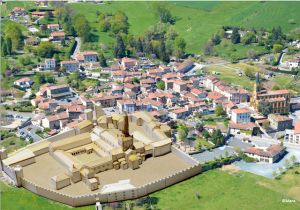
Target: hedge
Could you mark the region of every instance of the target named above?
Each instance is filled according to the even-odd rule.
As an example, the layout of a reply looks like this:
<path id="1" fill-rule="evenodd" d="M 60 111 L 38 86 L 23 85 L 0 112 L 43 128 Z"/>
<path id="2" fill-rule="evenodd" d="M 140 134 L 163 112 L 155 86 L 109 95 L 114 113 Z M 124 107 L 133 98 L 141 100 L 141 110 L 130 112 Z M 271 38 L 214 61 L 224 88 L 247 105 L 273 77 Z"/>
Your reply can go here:
<path id="1" fill-rule="evenodd" d="M 75 49 L 76 49 L 76 44 L 77 46 L 76 41 L 75 39 L 74 39 L 71 44 L 70 49 L 69 53 L 70 51 L 70 55 L 72 55 L 73 54 Z"/>
<path id="2" fill-rule="evenodd" d="M 26 92 L 26 89 L 18 85 L 13 85 L 14 88 L 21 90 Z"/>
<path id="3" fill-rule="evenodd" d="M 256 159 L 253 158 L 248 156 L 245 154 L 239 154 L 239 156 L 244 160 L 242 161 L 249 162 L 256 162 Z"/>
<path id="4" fill-rule="evenodd" d="M 202 153 L 202 149 L 201 151 L 199 151 L 188 153 L 190 155 Z"/>
<path id="5" fill-rule="evenodd" d="M 298 72 L 286 71 L 279 70 L 277 69 L 267 68 L 267 70 L 268 70 L 279 73 L 287 74 L 296 75 L 297 73 Z"/>
<path id="6" fill-rule="evenodd" d="M 19 110 L 19 112 L 32 112 L 34 110 Z"/>
<path id="7" fill-rule="evenodd" d="M 19 77 L 32 76 L 36 75 L 36 73 L 28 74 L 29 73 L 25 74 L 14 74 L 14 77 Z"/>

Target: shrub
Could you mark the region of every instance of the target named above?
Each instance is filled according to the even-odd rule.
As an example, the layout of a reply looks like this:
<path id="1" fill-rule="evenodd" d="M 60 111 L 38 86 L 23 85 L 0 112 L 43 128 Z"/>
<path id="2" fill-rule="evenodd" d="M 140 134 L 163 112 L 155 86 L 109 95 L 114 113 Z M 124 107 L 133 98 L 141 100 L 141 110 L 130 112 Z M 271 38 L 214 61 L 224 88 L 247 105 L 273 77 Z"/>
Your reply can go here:
<path id="1" fill-rule="evenodd" d="M 244 160 L 242 161 L 249 162 L 256 162 L 256 159 L 253 158 L 248 156 L 245 154 L 239 154 L 239 156 Z"/>
<path id="2" fill-rule="evenodd" d="M 13 85 L 14 88 L 24 91 L 26 91 L 26 89 L 18 85 Z"/>
<path id="3" fill-rule="evenodd" d="M 299 172 L 297 171 L 295 171 L 295 174 L 299 174 Z"/>
<path id="4" fill-rule="evenodd" d="M 224 158 L 220 161 L 222 161 L 222 163 L 226 163 L 230 162 L 230 158 Z"/>

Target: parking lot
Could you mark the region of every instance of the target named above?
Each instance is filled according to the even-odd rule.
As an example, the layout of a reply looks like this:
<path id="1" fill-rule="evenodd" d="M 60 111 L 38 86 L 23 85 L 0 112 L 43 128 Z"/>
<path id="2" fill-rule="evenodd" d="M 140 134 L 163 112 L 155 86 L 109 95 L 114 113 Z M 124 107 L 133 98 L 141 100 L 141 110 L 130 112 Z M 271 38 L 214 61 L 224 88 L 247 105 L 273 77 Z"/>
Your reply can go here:
<path id="1" fill-rule="evenodd" d="M 35 134 L 36 130 L 40 130 L 41 129 L 37 126 L 35 126 L 31 124 L 32 125 L 29 125 L 19 130 L 18 130 L 17 134 L 20 135 L 21 135 L 21 131 L 22 132 L 25 134 L 22 134 L 22 136 L 25 136 L 26 134 L 26 139 L 27 141 L 29 136 L 30 136 L 33 138 L 33 142 L 36 142 L 41 140 L 43 139 Z M 29 128 L 33 128 L 29 131 L 27 129 Z"/>
<path id="2" fill-rule="evenodd" d="M 105 108 L 101 109 L 105 112 L 105 115 L 111 115 L 115 113 L 118 113 L 123 114 L 121 113 L 120 113 L 118 109 L 117 108 L 109 107 L 110 108 Z"/>

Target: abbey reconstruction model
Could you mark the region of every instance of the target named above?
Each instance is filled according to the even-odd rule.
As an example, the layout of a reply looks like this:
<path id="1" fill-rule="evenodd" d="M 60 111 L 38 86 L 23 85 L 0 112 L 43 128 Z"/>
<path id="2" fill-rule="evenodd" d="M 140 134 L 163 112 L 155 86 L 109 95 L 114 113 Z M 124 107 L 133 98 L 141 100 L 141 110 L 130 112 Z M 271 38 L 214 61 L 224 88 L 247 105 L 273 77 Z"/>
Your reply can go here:
<path id="1" fill-rule="evenodd" d="M 42 196 L 73 206 L 93 204 L 98 201 L 103 202 L 111 202 L 141 197 L 153 192 L 164 188 L 197 174 L 201 173 L 201 165 L 193 158 L 172 146 L 170 127 L 157 121 L 152 115 L 146 112 L 139 112 L 124 116 L 116 114 L 111 116 L 103 115 L 101 104 L 96 104 L 93 111 L 89 109 L 85 111 L 85 120 L 77 125 L 72 129 L 36 143 L 29 145 L 8 156 L 5 149 L 0 149 L 1 168 L 5 177 L 17 186 L 22 187 Z"/>
<path id="2" fill-rule="evenodd" d="M 272 113 L 286 113 L 290 111 L 290 92 L 287 90 L 266 91 L 260 89 L 261 88 L 259 76 L 259 71 L 257 74 L 256 84 L 255 82 L 254 86 L 254 90 L 252 96 L 250 100 L 250 106 L 254 108 L 257 111 L 262 111 L 258 109 L 259 101 L 264 99 L 269 101 L 272 105 Z"/>

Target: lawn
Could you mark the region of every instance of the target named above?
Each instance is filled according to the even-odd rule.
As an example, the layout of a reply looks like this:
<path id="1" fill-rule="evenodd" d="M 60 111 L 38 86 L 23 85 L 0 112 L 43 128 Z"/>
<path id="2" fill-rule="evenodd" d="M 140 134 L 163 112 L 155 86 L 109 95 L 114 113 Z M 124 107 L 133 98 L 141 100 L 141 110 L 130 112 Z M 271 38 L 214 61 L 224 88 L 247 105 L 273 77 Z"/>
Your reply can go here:
<path id="1" fill-rule="evenodd" d="M 279 85 L 282 87 L 284 87 L 289 84 L 293 81 L 293 78 L 290 76 L 285 75 L 281 75 L 275 72 L 276 76 L 275 78 L 270 78 L 270 80 L 274 81 Z"/>
<path id="2" fill-rule="evenodd" d="M 278 189 L 284 188 L 290 188 L 291 185 L 297 183 L 294 187 L 299 187 L 299 182 L 294 181 L 290 178 L 287 183 L 283 181 L 273 180 L 244 171 L 240 171 L 232 174 L 228 172 L 217 169 L 215 170 L 211 170 L 180 183 L 150 195 L 152 204 L 157 205 L 157 209 L 187 209 L 191 210 L 196 209 L 241 209 L 245 210 L 249 209 L 299 209 L 300 203 L 296 201 L 295 203 L 286 203 L 282 202 L 282 199 L 292 199 L 299 195 L 295 190 L 293 195 L 284 194 Z M 263 186 L 264 184 L 270 184 L 276 188 L 279 187 L 275 192 L 274 190 Z M 200 199 L 196 199 L 195 191 L 199 195 Z"/>
<path id="3" fill-rule="evenodd" d="M 168 1 L 168 3 L 175 4 L 179 6 L 190 7 L 190 8 L 194 8 L 202 10 L 206 10 L 210 11 L 217 6 L 220 2 L 221 1 L 210 1 L 212 2 L 204 1 Z"/>
<path id="4" fill-rule="evenodd" d="M 233 63 L 227 64 L 227 66 L 242 70 L 243 72 L 244 70 L 245 72 L 246 68 L 251 68 L 255 70 L 257 72 L 259 69 L 253 65 L 251 65 L 241 62 L 237 63 L 231 64 Z"/>
<path id="5" fill-rule="evenodd" d="M 8 153 L 12 152 L 16 149 L 22 148 L 23 147 L 29 144 L 27 143 L 29 142 L 19 140 L 19 136 L 18 138 L 15 134 L 9 134 L 7 135 L 11 137 L 7 137 L 1 140 L 1 146 L 5 148 L 6 148 L 11 145 L 13 145 L 12 142 L 15 144 L 20 144 L 17 146 L 12 148 L 7 151 Z"/>
<path id="6" fill-rule="evenodd" d="M 221 57 L 229 58 L 230 55 L 234 54 L 237 58 L 238 59 L 242 59 L 246 58 L 246 52 L 251 49 L 254 49 L 259 55 L 268 53 L 269 51 L 270 50 L 266 50 L 264 46 L 257 46 L 255 45 L 245 46 L 241 44 L 234 45 L 234 47 L 236 51 L 232 51 L 230 46 L 226 47 L 222 47 L 219 43 L 219 45 L 216 45 L 215 48 L 218 53 L 218 55 L 223 56 Z"/>
<path id="7" fill-rule="evenodd" d="M 287 1 L 279 1 L 273 2 L 265 1 L 261 1 L 261 3 L 256 3 L 250 7 L 242 10 L 242 11 L 232 17 L 228 24 L 228 25 L 232 25 L 239 26 L 241 25 L 247 28 L 251 28 L 253 25 L 256 29 L 260 29 L 262 27 L 271 29 L 274 27 L 282 26 L 283 32 L 288 32 L 298 27 L 299 27 L 300 22 L 299 4 L 300 2 L 294 1 L 295 2 Z M 296 24 L 288 24 L 288 20 L 295 18 Z"/>
<path id="8" fill-rule="evenodd" d="M 249 91 L 252 91 L 253 89 L 254 80 L 249 81 L 246 76 L 239 77 L 238 73 L 234 70 L 223 66 L 211 66 L 204 68 L 204 70 L 207 74 L 211 74 L 213 70 L 221 73 L 220 75 L 214 75 L 214 76 L 219 78 L 223 81 L 237 85 L 239 85 L 244 88 L 248 88 Z"/>
<path id="9" fill-rule="evenodd" d="M 201 145 L 206 147 L 206 149 L 208 149 L 214 146 L 214 145 L 210 143 L 203 138 L 199 138 L 195 141 L 200 142 Z"/>

